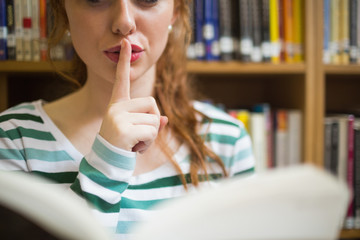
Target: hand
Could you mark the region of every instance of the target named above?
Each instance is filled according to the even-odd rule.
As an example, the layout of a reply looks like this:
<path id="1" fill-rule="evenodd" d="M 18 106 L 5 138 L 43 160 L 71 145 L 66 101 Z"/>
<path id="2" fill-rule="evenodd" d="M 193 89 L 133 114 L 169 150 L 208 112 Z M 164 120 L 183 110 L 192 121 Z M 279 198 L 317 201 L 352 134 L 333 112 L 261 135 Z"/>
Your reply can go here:
<path id="1" fill-rule="evenodd" d="M 130 70 L 131 48 L 130 44 L 125 38 L 122 43 L 119 59 L 117 65 L 115 81 L 112 94 L 106 115 L 105 116 L 102 123 L 99 134 L 110 143 L 115 146 L 125 150 L 144 153 L 156 138 L 160 130 L 167 124 L 168 120 L 166 116 L 161 116 L 155 100 L 153 97 L 148 97 L 131 99 L 130 94 Z"/>

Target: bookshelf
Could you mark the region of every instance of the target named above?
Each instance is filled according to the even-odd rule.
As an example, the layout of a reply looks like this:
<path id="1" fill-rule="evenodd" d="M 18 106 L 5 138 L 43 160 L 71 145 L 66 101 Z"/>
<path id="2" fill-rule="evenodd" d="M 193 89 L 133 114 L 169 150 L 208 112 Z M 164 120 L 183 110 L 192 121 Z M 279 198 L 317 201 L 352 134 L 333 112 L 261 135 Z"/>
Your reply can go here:
<path id="1" fill-rule="evenodd" d="M 325 115 L 328 110 L 340 108 L 346 106 L 360 108 L 360 95 L 356 89 L 360 89 L 360 65 L 347 66 L 339 65 L 323 65 L 322 60 L 322 37 L 323 18 L 322 13 L 323 5 L 322 1 L 305 0 L 305 20 L 304 24 L 305 32 L 305 62 L 300 64 L 269 64 L 261 63 L 257 64 L 236 62 L 207 62 L 189 61 L 187 67 L 190 74 L 201 90 L 216 101 L 225 103 L 229 106 L 235 106 L 240 102 L 245 105 L 261 102 L 269 102 L 272 106 L 279 107 L 297 108 L 303 111 L 303 156 L 304 162 L 313 164 L 322 167 L 324 154 L 323 150 L 324 140 L 324 130 L 323 123 Z M 28 62 L 4 61 L 0 64 L 0 111 L 6 109 L 11 103 L 10 96 L 16 95 L 16 91 L 7 91 L 21 78 L 23 82 L 38 78 L 45 80 L 55 78 L 51 64 L 44 62 Z M 360 230 L 343 230 L 339 238 L 344 239 L 360 239 Z M 68 69 L 70 65 L 68 62 L 55 62 L 57 69 Z"/>

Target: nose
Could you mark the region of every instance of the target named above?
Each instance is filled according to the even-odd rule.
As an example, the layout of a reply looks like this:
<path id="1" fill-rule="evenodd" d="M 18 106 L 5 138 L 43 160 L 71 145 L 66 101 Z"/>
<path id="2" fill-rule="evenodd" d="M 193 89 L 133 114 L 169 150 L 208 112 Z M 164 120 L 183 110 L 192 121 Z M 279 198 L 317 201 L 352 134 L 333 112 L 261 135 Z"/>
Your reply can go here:
<path id="1" fill-rule="evenodd" d="M 133 11 L 131 9 L 131 5 L 130 1 L 122 0 L 121 1 L 117 1 L 116 6 L 114 6 L 112 28 L 112 32 L 116 34 L 120 34 L 124 36 L 126 36 L 136 31 L 136 27 L 135 20 L 133 15 Z"/>

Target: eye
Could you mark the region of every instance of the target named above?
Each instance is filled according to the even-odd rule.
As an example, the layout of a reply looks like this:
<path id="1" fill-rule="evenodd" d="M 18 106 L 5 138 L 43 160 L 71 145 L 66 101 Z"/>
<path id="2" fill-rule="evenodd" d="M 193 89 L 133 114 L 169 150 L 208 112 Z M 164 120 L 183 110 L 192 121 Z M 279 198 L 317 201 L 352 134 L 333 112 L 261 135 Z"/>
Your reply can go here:
<path id="1" fill-rule="evenodd" d="M 149 6 L 149 7 L 154 5 L 159 1 L 157 0 L 135 0 L 137 1 L 139 5 L 145 6 Z"/>
<path id="2" fill-rule="evenodd" d="M 86 2 L 90 5 L 98 5 L 108 2 L 108 0 L 86 0 Z"/>

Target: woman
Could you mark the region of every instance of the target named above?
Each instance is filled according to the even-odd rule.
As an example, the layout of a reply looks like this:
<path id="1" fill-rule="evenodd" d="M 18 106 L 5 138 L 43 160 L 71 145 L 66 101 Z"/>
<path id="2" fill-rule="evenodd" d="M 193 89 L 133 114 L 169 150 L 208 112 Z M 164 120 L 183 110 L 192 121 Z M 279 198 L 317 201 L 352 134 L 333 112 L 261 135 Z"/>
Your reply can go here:
<path id="1" fill-rule="evenodd" d="M 84 198 L 94 206 L 95 215 L 120 238 L 126 238 L 132 223 L 146 218 L 152 206 L 163 200 L 177 197 L 198 186 L 211 183 L 219 178 L 253 171 L 254 165 L 250 140 L 242 124 L 212 106 L 192 100 L 189 96 L 191 90 L 187 83 L 185 68 L 186 61 L 185 53 L 190 33 L 188 14 L 189 0 L 52 0 L 55 25 L 50 41 L 54 46 L 68 30 L 76 53 L 74 62 L 75 70 L 73 77 L 81 86 L 77 91 L 56 101 L 48 103 L 41 100 L 22 104 L 6 111 L 0 117 L 0 170 L 21 170 L 44 176 L 72 190 Z"/>

